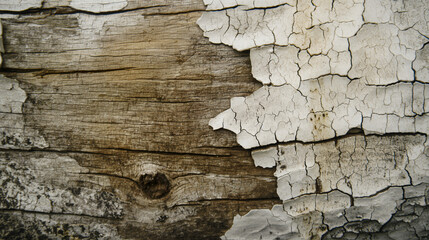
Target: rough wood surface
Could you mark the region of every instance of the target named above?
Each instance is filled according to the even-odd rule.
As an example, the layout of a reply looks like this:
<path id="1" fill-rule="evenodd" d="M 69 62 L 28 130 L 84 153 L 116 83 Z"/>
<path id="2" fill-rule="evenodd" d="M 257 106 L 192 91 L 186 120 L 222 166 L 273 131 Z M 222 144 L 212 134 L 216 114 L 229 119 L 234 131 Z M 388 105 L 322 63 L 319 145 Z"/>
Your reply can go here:
<path id="1" fill-rule="evenodd" d="M 0 112 L 0 239 L 246 239 L 426 239 L 429 235 L 429 124 L 428 34 L 427 5 L 424 0 L 322 0 L 187 0 L 183 1 L 161 0 L 0 0 L 1 37 Z"/>
<path id="2" fill-rule="evenodd" d="M 233 216 L 257 208 L 269 208 L 275 203 L 279 203 L 273 170 L 255 168 L 249 153 L 237 145 L 233 135 L 226 131 L 213 132 L 208 125 L 208 120 L 227 107 L 232 96 L 247 96 L 260 86 L 251 77 L 248 53 L 238 53 L 228 47 L 210 44 L 196 23 L 204 7 L 202 1 L 135 1 L 124 9 L 98 14 L 74 9 L 54 1 L 45 1 L 43 7 L 14 13 L 10 8 L 2 14 L 4 51 L 1 73 L 19 89 L 25 90 L 26 98 L 21 102 L 22 112 L 2 111 L 0 125 L 0 169 L 2 177 L 0 195 L 0 238 L 11 239 L 40 236 L 52 238 L 75 237 L 142 239 L 216 239 L 231 227 Z"/>

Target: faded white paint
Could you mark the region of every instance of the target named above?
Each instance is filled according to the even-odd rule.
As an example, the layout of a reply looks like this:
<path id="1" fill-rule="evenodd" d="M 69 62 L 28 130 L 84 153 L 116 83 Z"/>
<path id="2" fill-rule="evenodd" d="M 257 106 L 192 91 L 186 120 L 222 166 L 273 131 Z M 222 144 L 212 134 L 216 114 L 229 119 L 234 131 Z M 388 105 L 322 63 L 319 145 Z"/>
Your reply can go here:
<path id="1" fill-rule="evenodd" d="M 366 0 L 312 1 L 308 0 L 286 1 L 260 1 L 206 0 L 207 10 L 218 10 L 205 12 L 197 22 L 211 42 L 228 45 L 239 51 L 250 50 L 253 77 L 265 85 L 248 97 L 236 97 L 231 99 L 231 107 L 209 121 L 214 130 L 224 128 L 237 134 L 237 142 L 246 149 L 259 148 L 251 152 L 256 166 L 267 168 L 276 167 L 275 175 L 278 179 L 278 195 L 284 202 L 284 213 L 278 205 L 271 210 L 253 210 L 244 216 L 236 216 L 233 227 L 224 235 L 225 239 L 305 239 L 321 237 L 329 229 L 342 227 L 347 231 L 357 233 L 361 231 L 377 232 L 404 204 L 418 204 L 426 207 L 425 197 L 429 180 L 429 149 L 427 138 L 429 131 L 429 60 L 427 47 L 429 32 L 428 6 L 425 0 L 402 1 L 378 0 Z M 364 134 L 348 136 L 352 129 L 362 129 Z M 359 224 L 365 224 L 365 229 L 361 228 Z"/>
<path id="2" fill-rule="evenodd" d="M 70 4 L 71 7 L 78 10 L 82 10 L 96 13 L 105 12 L 110 12 L 117 11 L 123 9 L 128 5 L 128 1 L 126 0 L 90 0 L 92 1 L 84 0 L 72 0 Z"/>
<path id="3" fill-rule="evenodd" d="M 25 92 L 19 87 L 19 83 L 16 80 L 4 77 L 3 75 L 0 75 L 0 112 L 5 113 L 22 113 L 22 105 L 27 97 Z"/>
<path id="4" fill-rule="evenodd" d="M 54 7 L 61 6 L 59 7 L 69 6 L 77 10 L 79 10 L 96 13 L 109 12 L 118 11 L 124 9 L 128 4 L 128 0 L 68 0 L 64 1 L 52 0 L 0 0 L 0 11 L 8 11 L 17 12 L 24 11 L 30 9 L 39 9 L 43 7 L 43 4 L 50 5 L 47 7 Z"/>
<path id="5" fill-rule="evenodd" d="M 43 136 L 40 136 L 37 130 L 25 127 L 25 122 L 23 114 L 23 105 L 27 97 L 27 96 L 24 90 L 20 88 L 18 81 L 6 77 L 0 74 L 0 142 L 0 148 L 7 149 L 29 149 L 34 147 L 39 148 L 44 148 L 48 146 Z"/>
<path id="6" fill-rule="evenodd" d="M 404 133 L 428 133 L 427 124 L 422 123 L 429 121 L 429 85 L 418 83 L 400 83 L 389 86 L 367 86 L 363 80 L 353 80 L 343 77 L 329 75 L 315 79 L 303 81 L 298 89 L 288 84 L 279 87 L 269 86 L 264 86 L 248 97 L 231 99 L 231 108 L 210 121 L 210 125 L 215 129 L 223 128 L 236 132 L 238 143 L 246 149 L 265 145 L 295 141 L 311 142 L 329 139 L 347 134 L 350 129 L 357 128 L 363 129 L 367 134 Z"/>
<path id="7" fill-rule="evenodd" d="M 283 205 L 275 205 L 272 210 L 264 209 L 258 209 L 252 210 L 244 216 L 239 215 L 235 216 L 232 228 L 225 233 L 224 239 L 242 240 L 247 239 L 251 240 L 268 239 L 320 239 L 323 234 L 328 230 L 345 225 L 347 229 L 358 233 L 361 231 L 380 232 L 380 226 L 390 220 L 392 216 L 406 199 L 413 199 L 409 204 L 422 206 L 426 205 L 424 199 L 429 185 L 408 186 L 403 189 L 400 187 L 393 187 L 389 188 L 385 191 L 373 196 L 361 198 L 355 198 L 352 206 L 351 203 L 351 197 L 338 191 L 334 191 L 327 194 L 319 194 L 309 195 L 286 201 Z M 377 221 L 372 223 L 372 229 L 353 229 L 353 224 L 363 220 L 368 220 Z M 340 240 L 342 236 L 337 236 Z"/>

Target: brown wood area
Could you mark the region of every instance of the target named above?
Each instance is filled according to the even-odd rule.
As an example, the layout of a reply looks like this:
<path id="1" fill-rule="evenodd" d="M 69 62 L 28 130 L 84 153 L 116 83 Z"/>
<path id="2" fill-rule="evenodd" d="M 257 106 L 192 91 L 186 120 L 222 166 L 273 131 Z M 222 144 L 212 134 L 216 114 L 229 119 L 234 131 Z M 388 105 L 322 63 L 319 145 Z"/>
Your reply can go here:
<path id="1" fill-rule="evenodd" d="M 117 228 L 120 237 L 126 239 L 217 239 L 231 227 L 234 216 L 256 208 L 270 208 L 279 201 L 276 192 L 276 182 L 273 171 L 255 167 L 248 151 L 241 148 L 236 142 L 235 135 L 227 131 L 213 131 L 208 124 L 209 119 L 226 110 L 232 97 L 247 96 L 261 86 L 251 77 L 249 52 L 238 52 L 229 47 L 212 44 L 206 39 L 196 23 L 204 8 L 201 0 L 153 3 L 149 8 L 139 6 L 118 12 L 98 14 L 53 8 L 14 13 L 2 19 L 4 48 L 1 74 L 16 80 L 27 95 L 23 108 L 25 128 L 34 129 L 46 140 L 48 148 L 2 149 L 0 153 L 16 159 L 43 157 L 51 154 L 73 158 L 89 172 L 79 174 L 79 178 L 63 183 L 70 187 L 82 186 L 93 189 L 95 185 L 118 196 L 124 208 L 124 214 L 118 218 L 82 216 L 78 214 L 64 215 L 56 213 L 8 209 L 0 210 L 2 216 L 8 216 L 9 222 L 24 222 L 26 215 L 51 215 L 57 222 L 75 224 L 104 223 Z"/>

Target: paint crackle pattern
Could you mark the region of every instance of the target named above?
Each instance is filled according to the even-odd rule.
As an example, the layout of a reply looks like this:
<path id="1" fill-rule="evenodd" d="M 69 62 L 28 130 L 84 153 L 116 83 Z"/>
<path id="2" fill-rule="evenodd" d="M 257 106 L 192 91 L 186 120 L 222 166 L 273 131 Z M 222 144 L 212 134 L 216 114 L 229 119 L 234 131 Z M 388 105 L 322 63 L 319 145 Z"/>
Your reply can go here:
<path id="1" fill-rule="evenodd" d="M 429 78 L 428 67 L 429 6 L 425 1 L 355 0 L 324 1 L 296 0 L 257 1 L 243 0 L 205 0 L 208 9 L 197 22 L 212 43 L 228 45 L 239 51 L 250 50 L 253 77 L 264 85 L 250 96 L 232 98 L 230 108 L 212 119 L 209 124 L 216 130 L 222 128 L 232 131 L 237 135 L 237 141 L 243 148 L 250 149 L 256 166 L 276 169 L 275 175 L 278 180 L 277 192 L 284 205 L 275 205 L 272 210 L 264 209 L 253 210 L 244 216 L 236 216 L 233 226 L 225 235 L 225 239 L 354 239 L 360 237 L 398 239 L 428 237 L 428 216 L 429 148 L 426 140 L 429 130 Z M 404 226 L 399 231 L 396 226 Z"/>

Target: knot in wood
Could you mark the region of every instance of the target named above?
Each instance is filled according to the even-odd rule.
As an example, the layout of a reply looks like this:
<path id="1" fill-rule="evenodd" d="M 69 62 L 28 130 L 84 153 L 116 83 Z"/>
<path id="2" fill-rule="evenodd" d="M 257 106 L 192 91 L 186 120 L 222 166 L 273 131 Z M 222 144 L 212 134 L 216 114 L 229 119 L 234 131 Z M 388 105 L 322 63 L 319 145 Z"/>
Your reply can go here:
<path id="1" fill-rule="evenodd" d="M 170 183 L 167 177 L 162 173 L 156 173 L 152 174 L 144 174 L 140 176 L 138 183 L 143 192 L 149 197 L 153 199 L 158 199 L 163 197 L 169 193 L 170 189 Z"/>

